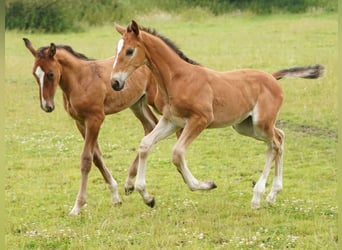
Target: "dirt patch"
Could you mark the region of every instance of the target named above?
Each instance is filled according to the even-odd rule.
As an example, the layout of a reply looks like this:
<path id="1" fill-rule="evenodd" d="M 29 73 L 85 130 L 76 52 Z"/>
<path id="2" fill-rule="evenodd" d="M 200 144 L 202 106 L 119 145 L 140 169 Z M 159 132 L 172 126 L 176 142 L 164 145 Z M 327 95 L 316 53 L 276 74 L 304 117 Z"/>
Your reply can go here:
<path id="1" fill-rule="evenodd" d="M 305 135 L 309 136 L 322 137 L 326 137 L 334 139 L 336 142 L 338 139 L 338 134 L 337 130 L 332 130 L 315 126 L 305 125 L 292 123 L 291 121 L 285 120 L 281 120 L 277 121 L 276 126 L 280 128 L 286 128 Z"/>

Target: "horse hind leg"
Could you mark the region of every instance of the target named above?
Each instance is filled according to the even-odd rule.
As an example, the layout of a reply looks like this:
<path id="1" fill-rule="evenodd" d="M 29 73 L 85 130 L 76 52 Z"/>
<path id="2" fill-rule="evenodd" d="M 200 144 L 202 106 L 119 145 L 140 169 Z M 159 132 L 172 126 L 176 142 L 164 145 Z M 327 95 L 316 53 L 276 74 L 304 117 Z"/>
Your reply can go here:
<path id="1" fill-rule="evenodd" d="M 251 206 L 254 210 L 260 208 L 260 202 L 261 198 L 265 191 L 266 187 L 266 182 L 273 162 L 274 160 L 276 164 L 275 171 L 275 175 L 271 191 L 267 198 L 267 202 L 274 202 L 278 193 L 282 190 L 282 157 L 284 146 L 284 133 L 280 130 L 274 127 L 272 128 L 273 133 L 270 133 L 268 138 L 272 138 L 267 142 L 268 146 L 266 157 L 266 162 L 262 173 L 253 190 L 253 197 L 251 202 Z M 265 135 L 267 133 L 264 131 Z"/>
<path id="2" fill-rule="evenodd" d="M 253 197 L 251 202 L 251 206 L 254 210 L 260 208 L 260 204 L 261 198 L 264 193 L 266 189 L 266 183 L 273 161 L 276 161 L 275 176 L 271 191 L 267 198 L 267 202 L 274 202 L 277 194 L 281 191 L 282 187 L 282 154 L 284 146 L 283 144 L 284 138 L 284 134 L 281 130 L 276 128 L 272 125 L 258 123 L 254 121 L 252 116 L 250 116 L 240 123 L 233 126 L 234 129 L 240 134 L 254 138 L 258 140 L 265 141 L 267 144 L 266 160 L 264 168 L 262 173 L 260 177 L 255 185 L 253 189 Z"/>
<path id="3" fill-rule="evenodd" d="M 120 205 L 122 202 L 120 197 L 118 193 L 117 183 L 106 166 L 103 160 L 101 151 L 99 146 L 97 142 L 94 149 L 94 156 L 93 161 L 95 165 L 99 170 L 108 186 L 111 193 L 111 197 L 113 205 Z"/>
<path id="4" fill-rule="evenodd" d="M 285 133 L 281 130 L 277 128 L 275 128 L 275 135 L 278 139 L 279 144 L 278 148 L 279 148 L 275 157 L 275 173 L 273 182 L 271 190 L 266 199 L 267 203 L 273 203 L 276 201 L 276 197 L 278 193 L 282 190 L 282 177 L 283 159 L 284 145 Z"/>
<path id="5" fill-rule="evenodd" d="M 252 209 L 258 209 L 260 208 L 260 204 L 261 198 L 265 191 L 266 187 L 266 183 L 271 167 L 272 163 L 274 159 L 274 153 L 271 141 L 269 144 L 268 142 L 268 148 L 266 154 L 266 161 L 263 172 L 262 173 L 258 180 L 253 189 L 253 197 L 251 201 L 251 205 Z"/>

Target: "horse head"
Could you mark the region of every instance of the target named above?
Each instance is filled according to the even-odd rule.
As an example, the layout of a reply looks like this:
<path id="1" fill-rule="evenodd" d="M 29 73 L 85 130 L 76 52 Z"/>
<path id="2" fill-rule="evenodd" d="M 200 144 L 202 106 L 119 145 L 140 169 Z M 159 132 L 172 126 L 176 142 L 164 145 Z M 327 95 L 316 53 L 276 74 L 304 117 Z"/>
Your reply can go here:
<path id="1" fill-rule="evenodd" d="M 38 50 L 34 49 L 30 41 L 26 38 L 24 38 L 25 45 L 27 49 L 31 52 L 35 59 L 33 70 L 33 74 L 38 84 L 39 88 L 40 100 L 41 108 L 46 112 L 51 112 L 55 109 L 54 98 L 57 87 L 61 77 L 61 68 L 56 58 L 56 46 L 53 42 L 47 47 L 43 47 Z"/>
<path id="2" fill-rule="evenodd" d="M 124 88 L 125 82 L 130 75 L 138 68 L 146 63 L 146 56 L 144 46 L 142 42 L 141 33 L 138 24 L 133 20 L 130 25 L 126 29 L 116 24 L 115 27 L 118 32 L 123 36 L 119 41 L 116 50 L 116 55 L 111 76 L 112 89 L 118 91 Z"/>

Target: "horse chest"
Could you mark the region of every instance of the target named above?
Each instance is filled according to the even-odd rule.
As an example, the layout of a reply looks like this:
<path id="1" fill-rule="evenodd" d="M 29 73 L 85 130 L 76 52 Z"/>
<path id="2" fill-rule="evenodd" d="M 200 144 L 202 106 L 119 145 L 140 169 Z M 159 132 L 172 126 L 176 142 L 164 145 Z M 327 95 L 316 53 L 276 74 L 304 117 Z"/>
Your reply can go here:
<path id="1" fill-rule="evenodd" d="M 87 98 L 73 98 L 69 96 L 64 98 L 64 107 L 67 113 L 75 120 L 81 121 L 85 119 L 88 115 L 89 114 L 93 114 L 96 109 L 97 105 L 94 105 L 94 103 L 90 103 L 85 99 Z"/>
<path id="2" fill-rule="evenodd" d="M 78 114 L 77 110 L 75 110 L 69 101 L 66 101 L 64 107 L 66 111 L 73 119 L 78 120 Z"/>

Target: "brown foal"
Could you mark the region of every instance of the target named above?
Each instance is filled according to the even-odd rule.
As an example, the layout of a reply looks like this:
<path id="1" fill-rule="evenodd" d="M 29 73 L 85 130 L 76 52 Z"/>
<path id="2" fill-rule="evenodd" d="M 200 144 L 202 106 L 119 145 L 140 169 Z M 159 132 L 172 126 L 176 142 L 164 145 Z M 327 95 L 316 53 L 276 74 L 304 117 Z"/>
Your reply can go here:
<path id="1" fill-rule="evenodd" d="M 263 141 L 267 144 L 266 161 L 263 171 L 253 190 L 253 197 L 251 203 L 252 208 L 259 208 L 261 198 L 265 190 L 266 181 L 270 171 L 272 163 L 275 162 L 275 174 L 271 190 L 266 199 L 269 202 L 275 202 L 277 194 L 282 190 L 282 177 L 284 142 L 284 132 L 274 126 L 283 100 L 282 89 L 276 80 L 285 77 L 317 78 L 322 75 L 323 67 L 319 65 L 281 70 L 272 74 L 252 69 L 246 69 L 223 72 L 219 72 L 181 60 L 168 44 L 157 36 L 140 28 L 136 22 L 132 21 L 126 29 L 116 24 L 116 29 L 122 36 L 117 45 L 116 57 L 111 76 L 112 86 L 115 91 L 124 91 L 132 74 L 143 65 L 147 65 L 155 76 L 158 87 L 158 94 L 163 101 L 162 116 L 155 128 L 142 139 L 139 149 L 139 162 L 137 175 L 134 187 L 141 195 L 146 204 L 153 207 L 155 202 L 153 196 L 148 193 L 145 180 L 147 156 L 153 145 L 182 128 L 182 132 L 173 148 L 172 159 L 173 163 L 177 168 L 190 190 L 209 190 L 217 187 L 213 181 L 199 181 L 193 176 L 188 167 L 185 157 L 186 150 L 192 141 L 206 128 L 218 128 L 231 126 L 239 133 Z"/>
<path id="2" fill-rule="evenodd" d="M 97 166 L 110 189 L 112 201 L 115 204 L 122 203 L 117 188 L 117 183 L 107 168 L 103 160 L 100 148 L 98 144 L 98 137 L 100 129 L 106 115 L 117 113 L 129 107 L 142 124 L 146 135 L 155 127 L 157 120 L 147 105 L 147 98 L 152 106 L 153 104 L 156 88 L 154 79 L 149 69 L 145 67 L 133 74 L 127 84 L 128 86 L 126 90 L 121 92 L 113 92 L 109 77 L 114 61 L 114 57 L 102 60 L 91 60 L 82 54 L 75 52 L 70 46 L 57 46 L 52 43 L 48 46 L 35 50 L 28 39 L 24 38 L 25 45 L 35 58 L 33 69 L 33 74 L 37 81 L 39 88 L 41 109 L 47 112 L 51 112 L 55 109 L 54 96 L 58 85 L 63 92 L 63 98 L 64 108 L 75 121 L 78 129 L 84 139 L 84 144 L 82 153 L 80 166 L 81 172 L 81 181 L 79 191 L 74 205 L 70 213 L 72 215 L 80 214 L 81 208 L 86 202 L 86 191 L 88 175 L 91 168 L 92 162 Z M 137 165 L 137 156 L 128 171 L 128 179 L 135 177 Z"/>

